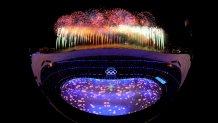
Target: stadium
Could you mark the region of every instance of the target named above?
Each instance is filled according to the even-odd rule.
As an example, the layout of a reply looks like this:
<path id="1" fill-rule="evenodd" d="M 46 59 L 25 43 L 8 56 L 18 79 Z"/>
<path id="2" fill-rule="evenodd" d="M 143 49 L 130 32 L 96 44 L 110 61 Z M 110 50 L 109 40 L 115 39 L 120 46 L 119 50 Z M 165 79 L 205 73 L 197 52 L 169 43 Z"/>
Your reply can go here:
<path id="1" fill-rule="evenodd" d="M 189 54 L 175 53 L 166 52 L 165 47 L 165 40 L 163 30 L 152 26 L 142 26 L 122 25 L 127 23 L 125 21 L 118 25 L 108 27 L 108 23 L 104 28 L 89 27 L 84 23 L 78 27 L 78 25 L 69 25 L 69 19 L 73 16 L 65 16 L 58 19 L 55 30 L 57 34 L 56 47 L 56 52 L 37 52 L 32 54 L 32 66 L 33 74 L 38 85 L 49 102 L 53 107 L 67 118 L 76 122 L 114 122 L 118 121 L 129 122 L 144 122 L 156 117 L 161 111 L 169 100 L 175 95 L 184 82 L 191 64 L 191 58 Z M 110 13 L 121 13 L 131 19 L 126 11 L 122 10 L 115 10 Z M 77 117 L 73 114 L 86 117 L 86 118 Z"/>
<path id="2" fill-rule="evenodd" d="M 148 119 L 154 116 L 162 108 L 157 108 L 164 105 L 170 97 L 174 95 L 182 84 L 187 74 L 190 63 L 190 57 L 186 54 L 167 54 L 137 50 L 123 49 L 96 49 L 92 50 L 83 50 L 64 53 L 48 54 L 36 54 L 32 56 L 33 63 L 32 64 L 34 74 L 38 80 L 38 84 L 42 89 L 50 102 L 57 110 L 61 112 L 67 117 L 76 120 L 74 116 L 68 114 L 80 113 L 83 115 L 90 115 L 92 117 L 103 117 L 104 120 L 111 116 L 116 119 L 123 118 L 128 121 L 135 118 L 131 117 L 141 116 L 136 114 L 146 114 Z M 107 73 L 108 68 L 112 68 L 111 72 L 117 71 L 114 73 Z M 76 119 L 77 122 L 83 119 Z M 103 119 L 101 118 L 92 118 L 95 119 Z"/>

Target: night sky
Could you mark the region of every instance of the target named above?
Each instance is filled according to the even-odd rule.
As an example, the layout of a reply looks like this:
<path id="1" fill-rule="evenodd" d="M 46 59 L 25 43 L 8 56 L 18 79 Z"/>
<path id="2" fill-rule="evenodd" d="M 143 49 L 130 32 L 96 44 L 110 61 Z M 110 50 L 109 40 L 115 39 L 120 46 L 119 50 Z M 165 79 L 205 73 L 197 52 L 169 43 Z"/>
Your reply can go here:
<path id="1" fill-rule="evenodd" d="M 19 37 L 10 48 L 16 49 L 16 54 L 13 59 L 16 59 L 16 64 L 12 62 L 11 67 L 16 68 L 13 71 L 15 76 L 11 77 L 10 90 L 14 90 L 7 95 L 9 116 L 13 116 L 17 121 L 26 122 L 24 121 L 31 122 L 35 121 L 38 122 L 63 122 L 67 123 L 70 122 L 57 112 L 47 101 L 40 92 L 34 80 L 31 72 L 30 59 L 28 52 L 28 48 L 34 48 L 48 46 L 54 46 L 55 36 L 53 29 L 54 23 L 61 15 L 68 14 L 74 11 L 81 10 L 86 10 L 92 8 L 100 9 L 101 8 L 105 9 L 116 8 L 122 8 L 131 11 L 149 11 L 156 17 L 157 25 L 164 28 L 168 34 L 170 44 L 192 49 L 194 56 L 193 63 L 188 76 L 177 96 L 169 107 L 167 111 L 165 111 L 155 120 L 151 123 L 162 122 L 185 122 L 194 121 L 200 117 L 205 107 L 200 107 L 196 104 L 204 105 L 203 104 L 200 94 L 204 94 L 202 90 L 202 82 L 197 81 L 197 72 L 199 72 L 198 52 L 198 48 L 195 44 L 195 40 L 191 37 L 189 32 L 192 31 L 194 11 L 192 7 L 194 6 L 184 1 L 180 3 L 176 2 L 171 5 L 167 5 L 159 3 L 148 3 L 142 0 L 128 0 L 124 2 L 111 0 L 106 1 L 100 0 L 87 1 L 83 0 L 75 1 L 73 0 L 69 2 L 63 2 L 61 1 L 52 3 L 34 2 L 31 1 L 21 6 L 17 6 L 17 10 L 20 14 L 20 18 L 16 18 L 18 26 L 22 30 L 17 37 Z M 186 28 L 184 23 L 185 19 L 189 21 L 189 24 Z M 25 42 L 22 44 L 18 43 L 20 42 Z M 16 96 L 16 100 L 12 98 Z M 8 120 L 13 120 L 13 118 Z M 22 8 L 22 10 L 18 9 Z"/>

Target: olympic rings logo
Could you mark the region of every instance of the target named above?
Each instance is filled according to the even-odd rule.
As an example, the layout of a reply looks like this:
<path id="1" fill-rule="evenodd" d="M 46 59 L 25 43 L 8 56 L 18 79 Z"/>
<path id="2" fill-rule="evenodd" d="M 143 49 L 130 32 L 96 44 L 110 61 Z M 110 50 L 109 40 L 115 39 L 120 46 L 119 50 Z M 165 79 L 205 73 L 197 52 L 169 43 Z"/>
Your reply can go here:
<path id="1" fill-rule="evenodd" d="M 117 72 L 115 68 L 114 67 L 111 67 L 107 68 L 108 69 L 104 72 L 108 75 L 115 75 Z"/>

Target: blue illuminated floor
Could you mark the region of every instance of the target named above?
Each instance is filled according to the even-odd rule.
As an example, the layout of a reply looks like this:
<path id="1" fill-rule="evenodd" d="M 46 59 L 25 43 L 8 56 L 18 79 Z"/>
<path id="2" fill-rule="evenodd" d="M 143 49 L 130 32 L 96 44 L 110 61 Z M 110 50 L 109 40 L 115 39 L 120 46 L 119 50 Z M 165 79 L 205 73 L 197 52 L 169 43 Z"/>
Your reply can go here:
<path id="1" fill-rule="evenodd" d="M 61 87 L 61 96 L 66 102 L 74 107 L 83 111 L 95 114 L 112 116 L 129 114 L 135 112 L 145 109 L 150 106 L 154 104 L 158 100 L 159 100 L 162 93 L 162 88 L 156 83 L 152 80 L 144 78 L 117 79 L 113 80 L 88 78 L 76 78 L 66 81 Z"/>

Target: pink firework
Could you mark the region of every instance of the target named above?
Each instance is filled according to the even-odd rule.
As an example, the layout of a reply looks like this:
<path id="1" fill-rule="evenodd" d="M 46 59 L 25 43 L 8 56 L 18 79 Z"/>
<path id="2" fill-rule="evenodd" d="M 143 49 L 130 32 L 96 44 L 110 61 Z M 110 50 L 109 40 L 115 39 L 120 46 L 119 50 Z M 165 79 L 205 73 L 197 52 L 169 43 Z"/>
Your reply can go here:
<path id="1" fill-rule="evenodd" d="M 65 15 L 63 16 L 62 16 L 59 18 L 55 24 L 55 27 L 54 28 L 57 33 L 58 28 L 67 27 L 74 25 L 73 23 L 73 19 L 72 19 L 71 15 Z"/>
<path id="2" fill-rule="evenodd" d="M 88 26 L 88 22 L 89 18 L 88 18 L 86 13 L 81 11 L 76 11 L 78 12 L 73 12 L 71 15 L 73 21 L 73 25 L 71 26 Z"/>
<path id="3" fill-rule="evenodd" d="M 114 26 L 123 25 L 136 26 L 134 25 L 145 26 L 153 26 L 155 18 L 149 13 L 147 12 L 142 12 L 134 14 L 133 14 L 126 10 L 117 8 L 117 9 L 110 10 L 106 11 L 106 10 L 100 12 L 99 10 L 91 10 L 83 12 L 82 11 L 78 11 L 74 12 L 70 15 L 66 15 L 59 18 L 56 23 L 55 25 L 55 29 L 56 33 L 58 28 L 69 27 L 85 27 L 102 28 Z"/>
<path id="4" fill-rule="evenodd" d="M 141 13 L 137 13 L 136 15 L 139 25 L 146 26 L 153 26 L 155 22 L 155 18 L 154 17 L 151 13 L 147 12 L 139 12 Z"/>
<path id="5" fill-rule="evenodd" d="M 97 10 L 92 10 L 88 13 L 89 19 L 87 20 L 89 20 L 91 25 L 89 26 L 98 27 L 102 27 L 106 25 L 105 22 L 106 24 L 106 20 L 103 13 L 102 13 Z"/>
<path id="6" fill-rule="evenodd" d="M 108 17 L 109 24 L 110 23 L 113 25 L 134 25 L 138 24 L 135 22 L 137 22 L 135 16 L 133 15 L 129 12 L 125 10 L 121 9 L 116 9 L 112 10 L 107 13 Z"/>

